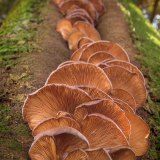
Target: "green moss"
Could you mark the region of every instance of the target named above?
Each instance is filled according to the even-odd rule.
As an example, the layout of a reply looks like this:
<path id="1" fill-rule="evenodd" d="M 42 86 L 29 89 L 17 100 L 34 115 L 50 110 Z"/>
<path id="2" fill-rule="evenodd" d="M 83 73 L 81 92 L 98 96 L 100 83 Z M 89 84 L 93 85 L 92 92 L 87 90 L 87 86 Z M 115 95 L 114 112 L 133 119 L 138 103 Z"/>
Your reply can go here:
<path id="1" fill-rule="evenodd" d="M 145 107 L 146 111 L 150 114 L 148 121 L 149 124 L 151 129 L 151 147 L 149 153 L 149 159 L 152 160 L 156 160 L 160 159 L 160 153 L 159 155 L 160 147 L 160 135 L 157 133 L 160 133 L 160 33 L 155 30 L 152 26 L 144 17 L 141 11 L 133 4 L 131 0 L 121 0 L 119 1 L 123 4 L 122 9 L 127 16 L 128 20 L 130 23 L 132 33 L 132 37 L 135 44 L 135 46 L 139 52 L 139 55 L 136 56 L 136 58 L 142 66 L 142 70 L 146 78 L 148 78 L 149 90 L 149 96 L 147 105 Z"/>
<path id="2" fill-rule="evenodd" d="M 15 59 L 10 59 L 13 55 L 23 53 L 28 53 L 32 51 L 33 47 L 32 42 L 34 39 L 36 31 L 33 26 L 33 24 L 35 24 L 39 23 L 42 19 L 40 18 L 40 14 L 39 12 L 45 1 L 37 0 L 19 0 L 17 3 L 10 12 L 6 19 L 3 23 L 0 29 L 0 64 L 1 66 L 12 65 L 16 63 Z"/>
<path id="3" fill-rule="evenodd" d="M 9 125 L 11 122 L 11 118 L 10 113 L 11 111 L 9 107 L 7 106 L 0 106 L 0 135 L 10 134 L 12 131 L 12 130 L 9 126 Z"/>
<path id="4" fill-rule="evenodd" d="M 14 151 L 22 151 L 22 147 L 21 143 L 16 140 L 12 139 L 12 140 L 5 138 L 7 139 L 0 139 L 0 144 Z"/>

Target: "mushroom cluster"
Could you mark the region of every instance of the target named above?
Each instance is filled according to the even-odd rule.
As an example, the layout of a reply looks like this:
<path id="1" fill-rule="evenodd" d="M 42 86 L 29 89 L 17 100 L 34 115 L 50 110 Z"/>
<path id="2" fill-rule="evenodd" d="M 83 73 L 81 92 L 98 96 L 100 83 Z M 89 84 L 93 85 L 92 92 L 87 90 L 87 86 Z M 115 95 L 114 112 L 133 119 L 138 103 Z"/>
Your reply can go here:
<path id="1" fill-rule="evenodd" d="M 23 107 L 23 117 L 32 131 L 34 141 L 29 150 L 29 155 L 32 160 L 117 160 L 136 160 L 136 158 L 145 154 L 148 149 L 148 139 L 150 131 L 146 122 L 136 114 L 136 110 L 144 105 L 147 95 L 144 78 L 140 70 L 130 62 L 127 52 L 118 44 L 107 41 L 102 41 L 99 34 L 94 26 L 98 21 L 98 17 L 104 13 L 104 7 L 103 0 L 54 0 L 60 11 L 66 17 L 57 23 L 57 30 L 68 43 L 70 49 L 74 51 L 70 60 L 59 65 L 49 76 L 44 86 L 27 97 Z"/>

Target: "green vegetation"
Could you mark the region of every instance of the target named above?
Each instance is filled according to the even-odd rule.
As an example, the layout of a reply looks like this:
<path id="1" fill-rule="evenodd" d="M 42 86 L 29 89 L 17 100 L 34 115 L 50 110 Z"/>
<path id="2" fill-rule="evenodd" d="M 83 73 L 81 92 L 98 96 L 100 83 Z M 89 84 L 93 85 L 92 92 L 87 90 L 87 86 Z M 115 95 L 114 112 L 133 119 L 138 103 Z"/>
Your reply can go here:
<path id="1" fill-rule="evenodd" d="M 5 75 L 4 73 L 5 79 L 5 86 L 2 88 L 0 88 L 0 144 L 1 148 L 0 153 L 0 159 L 4 160 L 11 159 L 27 159 L 28 148 L 28 144 L 32 138 L 31 139 L 31 134 L 27 126 L 24 122 L 22 118 L 21 112 L 22 98 L 24 102 L 24 94 L 22 94 L 20 90 L 25 86 L 26 88 L 30 87 L 30 76 L 28 76 L 28 67 L 23 66 L 25 73 L 12 73 Z M 43 9 L 48 2 L 48 0 L 44 1 L 40 0 L 17 0 L 15 4 L 0 28 L 0 68 L 5 68 L 12 67 L 19 62 L 21 57 L 25 57 L 26 54 L 30 53 L 33 49 L 37 49 L 36 42 L 36 36 L 38 24 L 42 22 L 44 15 L 42 15 Z"/>
<path id="2" fill-rule="evenodd" d="M 0 29 L 0 66 L 12 65 L 16 63 L 16 60 L 20 57 L 20 53 L 27 53 L 31 51 L 34 47 L 31 42 L 32 42 L 35 36 L 35 31 L 34 24 L 36 24 L 42 21 L 39 14 L 40 9 L 44 2 L 40 0 L 18 0 L 14 7 L 13 8 L 10 12 L 6 19 L 3 23 Z"/>
<path id="3" fill-rule="evenodd" d="M 151 147 L 148 155 L 150 160 L 156 160 L 160 159 L 160 153 L 159 155 L 160 147 L 160 133 L 160 120 L 160 35 L 144 17 L 141 11 L 133 4 L 131 0 L 121 0 L 119 1 L 123 4 L 122 9 L 126 15 L 128 20 L 130 24 L 132 33 L 131 33 L 135 46 L 139 52 L 139 55 L 136 56 L 136 58 L 142 66 L 142 70 L 145 76 L 148 80 L 149 89 L 149 93 L 148 102 L 145 107 L 146 112 L 149 114 L 148 123 L 150 124 L 151 130 Z"/>

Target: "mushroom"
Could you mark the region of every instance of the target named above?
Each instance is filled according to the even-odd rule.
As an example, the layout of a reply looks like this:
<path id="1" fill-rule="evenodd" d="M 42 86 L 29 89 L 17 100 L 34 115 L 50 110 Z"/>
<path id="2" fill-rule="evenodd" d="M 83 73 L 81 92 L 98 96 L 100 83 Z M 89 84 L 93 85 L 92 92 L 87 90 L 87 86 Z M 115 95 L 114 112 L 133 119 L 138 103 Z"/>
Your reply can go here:
<path id="1" fill-rule="evenodd" d="M 93 40 L 93 41 L 97 41 L 101 39 L 100 35 L 94 27 L 90 24 L 86 22 L 81 21 L 77 21 L 79 22 L 74 23 L 73 27 L 76 28 L 76 29 L 84 34 L 85 34 L 85 36 Z"/>
<path id="2" fill-rule="evenodd" d="M 92 2 L 95 7 L 97 11 L 100 16 L 104 14 L 105 10 L 104 4 L 103 0 L 90 0 L 88 1 Z"/>
<path id="3" fill-rule="evenodd" d="M 89 24 L 89 20 L 84 16 L 82 14 L 76 13 L 77 14 L 68 15 L 64 18 L 69 19 L 67 20 L 71 21 L 72 24 L 76 23 L 77 21 L 81 21 L 88 22 Z"/>
<path id="4" fill-rule="evenodd" d="M 108 155 L 108 151 L 107 153 L 104 149 L 98 149 L 100 150 L 86 151 L 86 152 L 89 158 L 89 160 L 112 160 L 109 154 Z"/>
<path id="5" fill-rule="evenodd" d="M 49 85 L 45 86 L 38 90 L 34 93 L 30 95 L 29 95 L 24 104 L 22 113 L 23 113 L 24 120 L 28 122 L 30 128 L 32 129 L 45 120 L 49 119 L 50 118 L 59 116 L 59 112 L 64 112 L 64 116 L 65 115 L 67 114 L 65 112 L 69 113 L 73 113 L 75 109 L 75 107 L 85 102 L 87 102 L 91 100 L 91 99 L 87 93 L 82 90 L 64 85 L 59 85 L 51 84 L 53 85 Z"/>
<path id="6" fill-rule="evenodd" d="M 56 29 L 57 33 L 58 32 L 61 34 L 64 40 L 67 40 L 69 36 L 73 31 L 74 30 L 72 24 L 69 20 L 65 19 L 60 20 L 57 24 Z"/>
<path id="7" fill-rule="evenodd" d="M 98 148 L 110 149 L 115 148 L 121 146 L 126 147 L 129 145 L 125 136 L 118 126 L 114 122 L 114 121 L 109 118 L 99 114 L 91 114 L 87 116 L 86 116 L 84 120 L 81 121 L 82 129 L 82 133 L 88 140 L 90 145 L 89 148 L 92 149 L 100 149 Z"/>
<path id="8" fill-rule="evenodd" d="M 118 149 L 113 151 L 112 149 L 109 153 L 111 155 L 112 159 L 113 160 L 136 160 L 136 157 L 134 152 L 129 148 L 121 148 L 123 147 L 119 148 Z"/>
<path id="9" fill-rule="evenodd" d="M 63 116 L 62 117 L 54 118 L 50 118 L 46 120 L 45 120 L 39 124 L 33 129 L 32 134 L 34 136 L 35 136 L 47 130 L 49 130 L 59 127 L 59 128 L 62 127 L 70 127 L 74 128 L 78 130 L 80 130 L 80 125 L 73 119 L 69 117 Z"/>
<path id="10" fill-rule="evenodd" d="M 129 58 L 128 55 L 124 49 L 119 45 L 115 43 L 112 43 L 108 41 L 98 41 L 91 43 L 82 53 L 80 60 L 84 61 L 88 61 L 86 60 L 93 54 L 100 51 L 104 51 L 107 52 L 116 58 L 116 59 L 125 61 L 129 62 Z"/>
<path id="11" fill-rule="evenodd" d="M 112 98 L 107 94 L 101 90 L 100 90 L 97 88 L 85 86 L 86 87 L 80 87 L 81 89 L 88 93 L 91 98 L 94 99 L 108 99 L 112 100 Z"/>
<path id="12" fill-rule="evenodd" d="M 96 52 L 93 54 L 88 58 L 88 62 L 93 64 L 97 65 L 101 63 L 103 63 L 104 60 L 105 62 L 108 61 L 115 59 L 114 56 L 113 56 L 110 54 L 104 51 L 99 51 L 97 52 Z"/>
<path id="13" fill-rule="evenodd" d="M 50 136 L 46 136 L 48 135 L 44 136 L 40 138 L 33 142 L 33 143 L 30 148 L 29 153 L 30 158 L 33 160 L 46 160 L 48 159 L 53 160 L 57 160 L 56 147 L 55 143 L 52 137 Z"/>
<path id="14" fill-rule="evenodd" d="M 71 7 L 70 10 L 68 10 L 66 17 L 68 17 L 76 15 L 80 15 L 80 16 L 85 18 L 86 20 L 87 18 L 88 23 L 89 23 L 94 26 L 94 21 L 93 20 L 85 9 L 81 8 L 79 8 L 79 7 L 75 5 L 76 6 Z"/>
<path id="15" fill-rule="evenodd" d="M 53 1 L 57 6 L 64 0 L 53 0 Z"/>
<path id="16" fill-rule="evenodd" d="M 87 154 L 84 150 L 76 149 L 78 150 L 75 150 L 69 153 L 65 159 L 63 160 L 76 160 L 74 159 L 79 160 L 89 160 L 89 158 Z"/>
<path id="17" fill-rule="evenodd" d="M 121 100 L 116 98 L 113 98 L 114 102 L 125 112 L 127 112 L 136 113 L 134 111 L 128 104 Z"/>
<path id="18" fill-rule="evenodd" d="M 128 62 L 123 61 L 119 60 L 113 60 L 106 63 L 106 64 L 110 66 L 116 66 L 114 65 L 119 66 L 120 66 L 126 69 L 127 69 L 132 72 L 137 74 L 144 84 L 145 82 L 144 77 L 141 71 L 134 65 Z"/>
<path id="19" fill-rule="evenodd" d="M 108 67 L 108 65 L 107 64 L 102 62 L 102 63 L 97 64 L 97 66 L 101 68 L 102 69 Z"/>
<path id="20" fill-rule="evenodd" d="M 111 90 L 112 86 L 108 78 L 103 71 L 103 70 L 96 66 L 92 64 L 80 62 L 77 63 L 69 64 L 61 67 L 51 73 L 46 82 L 46 84 L 50 84 L 54 83 L 65 84 L 71 86 L 76 86 L 81 87 L 85 86 L 98 88 L 106 93 L 107 93 Z"/>
<path id="21" fill-rule="evenodd" d="M 58 67 L 59 68 L 66 65 L 70 64 L 75 63 L 75 61 L 69 60 L 70 61 L 66 61 L 60 64 Z"/>
<path id="22" fill-rule="evenodd" d="M 148 124 L 140 117 L 132 113 L 126 112 L 126 115 L 129 121 L 130 121 L 131 127 L 131 133 L 129 143 L 131 148 L 134 152 L 136 156 L 140 156 L 144 155 L 147 151 L 149 146 L 148 144 L 148 140 L 150 132 L 150 130 Z"/>
<path id="23" fill-rule="evenodd" d="M 68 39 L 69 49 L 73 51 L 74 51 L 78 49 L 78 42 L 80 38 L 84 37 L 84 34 L 82 32 L 78 31 L 75 31 L 71 33 Z"/>
<path id="24" fill-rule="evenodd" d="M 87 44 L 87 45 L 91 43 L 92 41 L 93 43 L 93 40 L 87 37 L 83 37 L 79 40 L 78 44 L 78 48 L 80 48 Z"/>
<path id="25" fill-rule="evenodd" d="M 75 5 L 79 6 L 81 8 L 85 9 L 95 22 L 95 19 L 96 21 L 98 17 L 97 12 L 93 4 L 87 0 L 64 0 L 59 4 L 59 8 L 62 14 L 63 13 L 65 16 L 67 12 L 67 10 L 68 10 Z"/>
<path id="26" fill-rule="evenodd" d="M 70 59 L 74 61 L 79 61 L 81 55 L 83 50 L 89 45 L 87 44 L 84 45 L 80 48 L 75 51 L 72 55 Z M 80 39 L 81 40 L 83 37 Z M 78 43 L 79 45 L 79 42 Z"/>
<path id="27" fill-rule="evenodd" d="M 133 73 L 126 69 L 119 66 L 113 66 L 111 67 L 107 67 L 103 69 L 106 74 L 110 80 L 113 86 L 113 89 L 121 89 L 126 91 L 133 96 L 136 102 L 136 108 L 143 106 L 144 102 L 145 103 L 147 95 L 146 89 L 144 85 L 144 84 L 136 73 Z"/>
<path id="28" fill-rule="evenodd" d="M 89 143 L 85 136 L 75 129 L 67 127 L 63 127 L 61 128 L 57 128 L 53 130 L 49 130 L 37 135 L 35 138 L 35 140 L 32 145 L 29 151 L 29 154 L 32 159 L 35 158 L 34 160 L 39 160 L 39 158 L 45 160 L 50 158 L 51 159 L 55 158 L 55 160 L 57 159 L 61 159 L 67 155 L 69 153 L 75 150 L 76 149 L 86 149 L 89 147 Z M 53 156 L 54 154 L 54 158 Z"/>
<path id="29" fill-rule="evenodd" d="M 95 160 L 93 159 L 97 160 L 95 159 L 102 160 L 111 160 L 110 156 L 107 152 L 102 149 L 90 151 L 86 151 L 80 149 L 76 150 L 72 152 L 71 151 L 65 159 L 66 160 L 76 160 L 74 159 L 79 160 Z"/>
<path id="30" fill-rule="evenodd" d="M 129 139 L 130 133 L 130 124 L 126 116 L 125 117 L 125 113 L 116 103 L 115 105 L 114 101 L 107 99 L 109 100 L 98 100 L 82 104 L 80 106 L 76 107 L 74 114 L 75 119 L 80 122 L 89 114 L 99 114 L 104 116 L 112 120 L 121 130 L 124 134 L 127 139 Z"/>
<path id="31" fill-rule="evenodd" d="M 115 89 L 111 90 L 110 96 L 113 98 L 116 98 L 121 100 L 125 102 L 131 107 L 132 107 L 133 110 L 136 109 L 136 103 L 134 98 L 131 94 L 126 91 L 122 89 Z"/>

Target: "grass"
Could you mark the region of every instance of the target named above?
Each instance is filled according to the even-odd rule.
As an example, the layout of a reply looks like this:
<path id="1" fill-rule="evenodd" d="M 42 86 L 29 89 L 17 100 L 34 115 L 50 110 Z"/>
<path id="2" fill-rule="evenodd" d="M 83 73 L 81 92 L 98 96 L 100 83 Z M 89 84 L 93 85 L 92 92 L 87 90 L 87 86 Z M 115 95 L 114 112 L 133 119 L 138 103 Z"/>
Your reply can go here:
<path id="1" fill-rule="evenodd" d="M 0 66 L 14 65 L 15 64 L 17 59 L 20 57 L 21 53 L 27 53 L 31 52 L 34 47 L 31 42 L 32 41 L 34 40 L 35 35 L 36 31 L 33 25 L 42 21 L 42 20 L 39 15 L 39 11 L 44 2 L 40 0 L 18 0 L 17 2 L 12 9 L 0 28 Z"/>
<path id="2" fill-rule="evenodd" d="M 122 9 L 127 17 L 128 20 L 130 24 L 132 38 L 134 42 L 135 46 L 139 52 L 139 53 L 136 57 L 136 58 L 142 66 L 142 70 L 145 76 L 148 80 L 149 90 L 148 102 L 145 107 L 145 109 L 149 115 L 148 122 L 150 126 L 151 130 L 151 147 L 148 156 L 150 160 L 159 160 L 160 158 L 160 133 L 160 120 L 160 33 L 155 30 L 152 26 L 144 17 L 141 11 L 133 4 L 131 0 L 121 0 L 119 1 L 123 4 Z"/>

